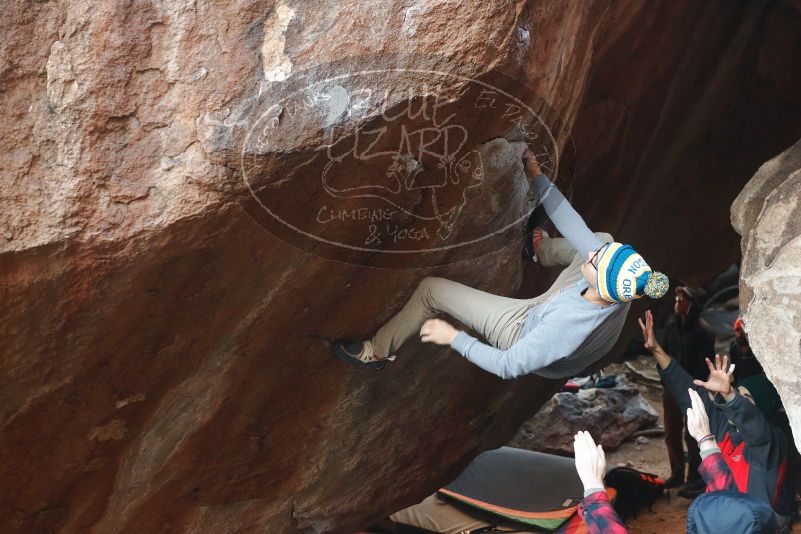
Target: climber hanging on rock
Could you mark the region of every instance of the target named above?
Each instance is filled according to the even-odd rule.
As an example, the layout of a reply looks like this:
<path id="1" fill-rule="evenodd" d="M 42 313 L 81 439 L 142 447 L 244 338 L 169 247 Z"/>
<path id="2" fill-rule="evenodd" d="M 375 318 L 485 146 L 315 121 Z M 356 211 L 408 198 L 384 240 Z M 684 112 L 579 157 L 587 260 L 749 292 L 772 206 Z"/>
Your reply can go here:
<path id="1" fill-rule="evenodd" d="M 351 364 L 380 369 L 395 358 L 394 354 L 407 339 L 419 332 L 422 341 L 450 346 L 466 358 L 483 369 L 506 379 L 532 373 L 549 378 L 561 378 L 573 376 L 598 360 L 610 350 L 619 336 L 632 300 L 647 295 L 655 299 L 663 296 L 668 288 L 667 276 L 653 271 L 631 246 L 615 242 L 609 234 L 591 232 L 583 220 L 558 189 L 542 172 L 534 154 L 527 148 L 523 154 L 523 167 L 548 215 L 564 238 L 542 237 L 537 244 L 537 259 L 545 266 L 568 265 L 545 294 L 531 299 L 518 299 L 494 295 L 443 278 L 429 277 L 423 279 L 405 306 L 370 339 L 365 341 L 338 340 L 331 342 L 331 348 L 337 356 Z M 486 343 L 434 316 L 443 313 L 449 315 L 479 334 Z"/>

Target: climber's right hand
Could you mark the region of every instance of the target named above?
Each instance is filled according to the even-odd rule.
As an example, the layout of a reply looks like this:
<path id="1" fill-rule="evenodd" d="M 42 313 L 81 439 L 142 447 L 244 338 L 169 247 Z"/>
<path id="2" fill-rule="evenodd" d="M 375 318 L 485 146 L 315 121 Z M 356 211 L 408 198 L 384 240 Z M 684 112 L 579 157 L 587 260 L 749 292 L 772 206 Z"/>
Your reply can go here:
<path id="1" fill-rule="evenodd" d="M 533 177 L 543 174 L 539 163 L 537 160 L 535 155 L 530 149 L 526 148 L 523 154 L 523 158 L 524 168 L 526 173 L 529 177 Z"/>
<path id="2" fill-rule="evenodd" d="M 434 343 L 440 345 L 450 345 L 455 337 L 460 332 L 447 322 L 441 319 L 433 318 L 425 321 L 420 330 L 421 341 Z"/>

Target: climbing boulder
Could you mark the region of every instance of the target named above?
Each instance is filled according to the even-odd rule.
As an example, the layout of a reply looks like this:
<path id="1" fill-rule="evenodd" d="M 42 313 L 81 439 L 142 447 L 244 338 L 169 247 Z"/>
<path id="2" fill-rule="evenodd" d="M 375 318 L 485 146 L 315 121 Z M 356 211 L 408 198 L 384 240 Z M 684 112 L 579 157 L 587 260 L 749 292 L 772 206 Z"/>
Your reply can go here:
<path id="1" fill-rule="evenodd" d="M 797 446 L 801 449 L 801 269 L 801 149 L 801 140 L 784 152 L 762 165 L 731 206 L 732 225 L 742 236 L 742 259 L 740 289 L 740 304 L 746 331 L 755 354 L 766 373 L 779 392 L 790 420 Z"/>
<path id="2" fill-rule="evenodd" d="M 510 445 L 515 447 L 563 455 L 573 455 L 573 436 L 580 430 L 589 431 L 597 443 L 602 444 L 606 450 L 612 450 L 618 447 L 636 431 L 653 427 L 658 419 L 658 414 L 650 404 L 628 380 L 624 375 L 618 375 L 616 385 L 611 388 L 593 388 L 580 390 L 576 393 L 568 392 L 557 393 L 543 406 L 535 416 L 523 424 Z"/>

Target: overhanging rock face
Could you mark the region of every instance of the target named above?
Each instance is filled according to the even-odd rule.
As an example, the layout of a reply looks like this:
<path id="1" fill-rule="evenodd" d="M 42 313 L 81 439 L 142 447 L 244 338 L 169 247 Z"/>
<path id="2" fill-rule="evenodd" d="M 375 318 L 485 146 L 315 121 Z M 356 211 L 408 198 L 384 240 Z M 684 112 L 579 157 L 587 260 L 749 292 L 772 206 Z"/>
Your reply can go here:
<path id="1" fill-rule="evenodd" d="M 778 390 L 792 425 L 797 447 L 801 447 L 801 140 L 780 155 L 765 163 L 748 183 L 731 208 L 732 225 L 742 235 L 741 306 L 744 310 L 744 320 L 751 344 L 766 373 Z"/>
<path id="2" fill-rule="evenodd" d="M 594 228 L 635 243 L 656 268 L 711 275 L 733 258 L 719 216 L 757 166 L 801 136 L 801 113 L 797 110 L 798 14 L 790 3 L 606 2 L 299 2 L 12 2 L 3 5 L 0 51 L 0 231 L 0 519 L 4 532 L 66 531 L 127 532 L 348 531 L 416 501 L 453 476 L 481 450 L 502 444 L 559 386 L 536 378 L 503 383 L 444 349 L 410 343 L 382 373 L 357 373 L 331 357 L 315 336 L 366 337 L 398 310 L 423 276 L 434 274 L 502 295 L 542 290 L 548 275 L 535 269 L 524 274 L 519 261 L 520 218 L 532 204 L 517 159 L 523 142 L 535 147 Z"/>

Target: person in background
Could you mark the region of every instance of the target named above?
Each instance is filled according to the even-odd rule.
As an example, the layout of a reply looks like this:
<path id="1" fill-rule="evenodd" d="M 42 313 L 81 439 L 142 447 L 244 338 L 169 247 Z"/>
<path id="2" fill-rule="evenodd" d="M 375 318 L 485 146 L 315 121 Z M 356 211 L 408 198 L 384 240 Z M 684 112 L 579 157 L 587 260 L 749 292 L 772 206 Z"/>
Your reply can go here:
<path id="1" fill-rule="evenodd" d="M 734 374 L 735 383 L 739 383 L 742 380 L 751 376 L 760 375 L 764 374 L 763 368 L 756 358 L 749 344 L 748 338 L 745 332 L 742 319 L 738 317 L 733 324 L 734 338 L 729 349 L 729 361 L 736 366 L 736 370 Z"/>
<path id="2" fill-rule="evenodd" d="M 734 369 L 729 368 L 727 357 L 716 356 L 714 364 L 706 358 L 709 376 L 706 380 L 695 379 L 672 358 L 657 341 L 653 329 L 653 316 L 649 310 L 645 315 L 645 321 L 639 320 L 645 341 L 644 345 L 656 359 L 663 386 L 672 393 L 683 411 L 692 407 L 684 392 L 691 388 L 698 388 L 718 446 L 739 490 L 773 507 L 781 533 L 789 532 L 793 505 L 793 486 L 788 479 L 789 441 L 783 431 L 769 422 L 780 405 L 776 391 L 765 376 L 753 376 L 745 380 L 736 388 L 732 387 Z"/>
<path id="3" fill-rule="evenodd" d="M 705 293 L 701 288 L 690 286 L 677 286 L 674 291 L 674 313 L 669 317 L 664 333 L 662 345 L 667 353 L 672 355 L 681 367 L 694 378 L 700 379 L 706 376 L 706 367 L 703 360 L 715 351 L 714 336 L 701 326 L 700 317 Z M 665 488 L 683 486 L 679 495 L 693 498 L 703 490 L 703 481 L 698 474 L 700 459 L 695 441 L 685 429 L 685 420 L 683 412 L 669 390 L 665 389 L 663 393 L 665 440 L 672 474 L 665 480 Z M 685 461 L 683 440 L 687 447 L 687 461 Z M 689 464 L 685 485 L 685 466 Z"/>
<path id="4" fill-rule="evenodd" d="M 730 534 L 748 533 L 759 534 L 773 534 L 778 531 L 777 518 L 771 507 L 757 499 L 739 491 L 734 477 L 710 429 L 709 419 L 704 404 L 698 392 L 692 388 L 688 389 L 691 407 L 687 408 L 687 426 L 689 432 L 698 444 L 701 461 L 699 472 L 706 485 L 706 492 L 694 500 L 688 511 L 687 522 L 687 534 L 700 534 L 724 532 Z"/>
<path id="5" fill-rule="evenodd" d="M 710 425 L 704 402 L 694 389 L 688 388 L 688 403 L 685 399 L 682 404 L 690 404 L 686 412 L 688 429 L 699 448 L 701 460 L 699 472 L 706 484 L 706 493 L 695 499 L 688 512 L 687 523 L 687 534 L 775 534 L 777 530 L 776 516 L 770 506 L 753 497 L 738 491 L 734 477 L 710 431 Z M 605 456 L 601 445 L 596 446 L 588 432 L 580 432 L 574 436 L 574 447 L 576 468 L 585 489 L 584 498 L 579 507 L 579 513 L 584 521 L 590 534 L 620 534 L 628 532 L 610 503 L 603 482 L 605 471 Z"/>
<path id="6" fill-rule="evenodd" d="M 795 447 L 791 426 L 786 412 L 775 389 L 767 379 L 757 377 L 764 377 L 765 373 L 750 345 L 744 326 L 742 318 L 737 318 L 733 325 L 734 337 L 729 349 L 729 358 L 732 366 L 736 366 L 733 376 L 737 386 L 743 386 L 750 390 L 755 399 L 761 398 L 761 402 L 757 401 L 758 406 L 764 406 L 763 412 L 770 423 L 783 431 L 790 445 L 790 457 L 788 471 L 788 476 L 801 472 L 801 456 Z M 796 476 L 792 476 L 792 482 L 788 480 L 784 484 L 795 484 L 797 494 L 801 488 L 801 480 Z"/>

